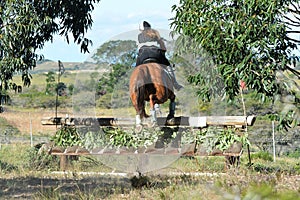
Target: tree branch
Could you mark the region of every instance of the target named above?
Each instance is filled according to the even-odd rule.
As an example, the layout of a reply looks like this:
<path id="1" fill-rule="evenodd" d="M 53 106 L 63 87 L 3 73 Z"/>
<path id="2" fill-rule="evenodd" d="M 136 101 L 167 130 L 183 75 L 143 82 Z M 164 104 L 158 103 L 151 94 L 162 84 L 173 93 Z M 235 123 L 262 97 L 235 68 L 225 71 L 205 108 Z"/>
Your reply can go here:
<path id="1" fill-rule="evenodd" d="M 289 20 L 289 22 L 285 21 L 287 22 L 283 22 L 289 25 L 295 26 L 299 26 L 300 24 L 300 22 L 299 23 L 300 20 L 300 18 L 299 18 L 295 16 L 296 20 L 297 18 L 299 21 L 296 21 L 289 18 L 290 17 L 282 16 L 287 20 Z"/>
<path id="2" fill-rule="evenodd" d="M 299 31 L 293 30 L 289 31 L 285 31 L 288 33 L 300 33 L 300 29 Z"/>
<path id="3" fill-rule="evenodd" d="M 300 79 L 300 72 L 299 72 L 296 70 L 288 66 L 286 66 L 287 70 L 289 70 L 290 71 Z"/>
<path id="4" fill-rule="evenodd" d="M 292 41 L 296 43 L 300 43 L 300 40 L 295 39 L 288 37 L 287 38 L 287 39 Z"/>
<path id="5" fill-rule="evenodd" d="M 299 13 L 298 7 L 299 9 L 299 4 L 298 2 L 296 6 L 294 3 L 295 2 L 290 2 L 291 6 L 292 5 L 295 10 L 289 9 L 287 10 L 292 10 L 292 12 Z"/>

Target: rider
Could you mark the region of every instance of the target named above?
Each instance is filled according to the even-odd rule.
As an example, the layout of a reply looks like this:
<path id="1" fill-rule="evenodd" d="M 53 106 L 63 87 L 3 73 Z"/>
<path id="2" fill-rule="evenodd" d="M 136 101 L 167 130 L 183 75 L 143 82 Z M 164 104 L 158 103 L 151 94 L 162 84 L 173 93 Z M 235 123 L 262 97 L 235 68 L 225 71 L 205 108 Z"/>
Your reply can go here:
<path id="1" fill-rule="evenodd" d="M 151 28 L 151 26 L 147 21 L 143 21 L 140 25 L 139 29 L 140 29 L 141 33 L 138 36 L 138 54 L 136 62 L 136 66 L 145 63 L 144 61 L 148 60 L 153 62 L 153 58 L 154 59 L 159 63 L 167 66 L 166 68 L 172 78 L 174 86 L 175 89 L 180 90 L 183 86 L 178 83 L 176 79 L 174 71 L 170 63 L 167 58 L 166 59 L 165 53 L 167 50 L 163 40 L 160 36 L 159 32 L 156 30 Z"/>

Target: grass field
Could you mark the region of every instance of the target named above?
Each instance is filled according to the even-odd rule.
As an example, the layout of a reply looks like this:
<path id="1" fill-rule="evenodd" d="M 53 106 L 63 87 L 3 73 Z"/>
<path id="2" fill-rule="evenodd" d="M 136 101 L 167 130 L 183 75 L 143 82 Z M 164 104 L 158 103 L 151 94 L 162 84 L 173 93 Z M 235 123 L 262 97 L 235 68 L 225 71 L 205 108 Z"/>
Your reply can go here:
<path id="1" fill-rule="evenodd" d="M 261 156 L 252 155 L 252 165 L 248 166 L 248 160 L 246 152 L 242 155 L 240 168 L 236 169 L 225 170 L 224 157 L 181 157 L 169 166 L 162 169 L 146 173 L 141 176 L 129 173 L 122 176 L 102 173 L 119 172 L 103 164 L 94 156 L 82 156 L 76 161 L 72 161 L 65 172 L 57 172 L 59 168 L 58 158 L 53 157 L 49 164 L 46 158 L 31 153 L 32 149 L 29 142 L 4 144 L 0 145 L 0 199 L 108 199 L 208 199 L 212 200 L 217 199 L 284 199 L 295 200 L 300 199 L 300 165 L 299 158 L 278 157 L 275 163 Z M 55 110 L 14 109 L 10 108 L 4 113 L 0 114 L 0 117 L 5 118 L 10 125 L 18 128 L 22 136 L 28 136 L 31 129 L 34 136 L 44 136 L 49 137 L 54 134 L 56 130 L 55 126 L 41 126 L 41 118 L 55 115 Z M 59 112 L 57 116 L 63 116 L 71 111 L 67 109 Z M 115 114 L 108 110 L 98 110 L 96 113 Z M 117 113 L 127 113 L 127 110 L 121 110 Z"/>
<path id="2" fill-rule="evenodd" d="M 251 163 L 250 165 L 245 149 L 241 159 L 241 164 L 239 168 L 225 169 L 225 157 L 180 157 L 170 165 L 161 169 L 140 175 L 130 173 L 124 174 L 106 174 L 112 172 L 119 173 L 115 169 L 108 167 L 94 156 L 82 156 L 72 161 L 65 171 L 59 171 L 59 157 L 41 154 L 37 154 L 36 150 L 30 146 L 29 136 L 32 131 L 33 138 L 41 136 L 48 138 L 56 133 L 56 126 L 43 126 L 40 121 L 45 117 L 55 117 L 55 109 L 28 108 L 5 106 L 5 112 L 0 114 L 1 121 L 0 128 L 13 127 L 19 130 L 14 137 L 22 136 L 27 140 L 22 142 L 12 140 L 8 142 L 1 141 L 0 146 L 0 199 L 134 199 L 207 199 L 211 200 L 218 199 L 282 199 L 295 200 L 300 199 L 300 165 L 299 156 L 294 158 L 285 156 L 278 157 L 275 163 L 267 152 L 252 152 Z M 78 111 L 82 116 L 91 113 L 98 117 L 134 117 L 134 108 L 113 109 L 94 108 L 88 110 L 82 109 Z M 78 81 L 84 82 L 90 79 L 91 71 L 86 71 L 79 74 L 73 73 L 65 73 L 60 80 L 70 85 Z M 45 74 L 34 74 L 31 87 L 24 89 L 25 93 L 34 87 L 41 91 L 45 90 L 46 78 Z M 58 117 L 72 116 L 73 108 L 58 107 Z M 16 77 L 17 82 L 21 82 L 20 77 Z M 41 142 L 34 139 L 34 144 Z M 153 163 L 159 167 L 160 163 Z M 54 63 L 53 70 L 57 67 Z"/>
<path id="3" fill-rule="evenodd" d="M 293 159 L 283 158 L 278 159 L 275 163 L 253 157 L 253 162 L 251 166 L 246 165 L 248 161 L 246 155 L 242 156 L 240 168 L 236 169 L 224 170 L 224 157 L 197 157 L 193 158 L 185 157 L 180 158 L 171 165 L 165 168 L 138 176 L 134 174 L 122 174 L 118 175 L 110 174 L 102 174 L 102 172 L 112 172 L 112 169 L 108 168 L 98 161 L 95 157 L 83 156 L 78 160 L 73 162 L 66 172 L 57 172 L 55 166 L 41 170 L 36 170 L 37 166 L 35 160 L 29 159 L 28 150 L 31 148 L 25 144 L 12 144 L 8 145 L 2 145 L 0 152 L 0 189 L 0 198 L 5 199 L 123 199 L 208 199 L 212 200 L 217 199 L 282 199 L 295 200 L 300 199 L 300 180 L 299 169 L 297 173 L 293 167 L 297 167 L 297 160 Z"/>

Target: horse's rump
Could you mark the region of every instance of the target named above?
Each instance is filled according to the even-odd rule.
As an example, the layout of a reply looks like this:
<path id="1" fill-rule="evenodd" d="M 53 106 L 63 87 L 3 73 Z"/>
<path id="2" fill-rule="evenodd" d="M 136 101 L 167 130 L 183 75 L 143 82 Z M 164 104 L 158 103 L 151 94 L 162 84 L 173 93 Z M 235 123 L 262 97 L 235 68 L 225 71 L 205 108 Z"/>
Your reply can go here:
<path id="1" fill-rule="evenodd" d="M 174 99 L 175 97 L 173 89 L 173 84 L 171 78 L 167 72 L 164 67 L 159 64 L 155 63 L 146 63 L 148 64 L 143 64 L 136 67 L 132 73 L 130 80 L 130 94 L 131 100 L 138 114 L 142 115 L 142 117 L 147 117 L 144 109 L 145 105 L 145 101 L 149 101 L 151 94 L 154 99 L 155 103 L 161 104 L 165 102 L 169 99 Z"/>

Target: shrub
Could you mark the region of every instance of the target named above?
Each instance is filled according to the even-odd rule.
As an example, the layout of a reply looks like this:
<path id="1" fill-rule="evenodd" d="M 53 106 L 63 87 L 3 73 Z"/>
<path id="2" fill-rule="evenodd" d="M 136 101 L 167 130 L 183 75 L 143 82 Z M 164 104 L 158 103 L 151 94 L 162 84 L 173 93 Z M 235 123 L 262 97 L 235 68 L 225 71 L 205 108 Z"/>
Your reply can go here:
<path id="1" fill-rule="evenodd" d="M 237 134 L 235 129 L 228 128 L 208 127 L 207 129 L 201 130 L 200 130 L 197 135 L 197 139 L 201 145 L 202 143 L 206 148 L 208 152 L 211 152 L 214 148 L 218 149 L 222 151 L 226 150 L 231 147 L 231 145 L 235 143 L 236 142 L 241 142 L 243 146 L 245 145 L 249 145 L 250 143 L 248 139 L 246 134 L 241 135 Z"/>
<path id="2" fill-rule="evenodd" d="M 293 151 L 289 151 L 285 153 L 286 156 L 292 158 L 300 158 L 300 148 L 297 148 Z"/>
<path id="3" fill-rule="evenodd" d="M 58 167 L 58 158 L 47 153 L 48 152 L 43 151 L 39 152 L 37 148 L 29 148 L 26 152 L 25 156 L 25 160 L 24 167 L 29 169 L 32 170 L 40 170 L 55 169 L 55 171 Z"/>
<path id="4" fill-rule="evenodd" d="M 105 138 L 105 133 L 104 135 L 103 131 L 94 132 L 92 131 L 87 131 L 89 132 L 85 133 L 84 142 L 84 147 L 90 150 L 91 150 L 97 147 L 106 145 L 107 144 Z"/>
<path id="5" fill-rule="evenodd" d="M 273 161 L 273 158 L 271 154 L 267 152 L 263 151 L 259 151 L 259 152 L 251 154 L 251 158 L 254 159 L 261 159 L 265 161 Z"/>
<path id="6" fill-rule="evenodd" d="M 81 137 L 76 128 L 77 127 L 71 126 L 62 126 L 50 140 L 54 142 L 56 146 L 68 147 L 71 146 L 82 146 L 82 144 L 83 142 Z"/>
<path id="7" fill-rule="evenodd" d="M 253 170 L 257 172 L 266 173 L 282 172 L 283 170 L 278 166 L 270 166 L 265 164 L 259 163 L 253 165 Z"/>
<path id="8" fill-rule="evenodd" d="M 17 167 L 11 164 L 4 162 L 0 160 L 0 170 L 2 173 L 9 172 L 19 169 Z"/>

